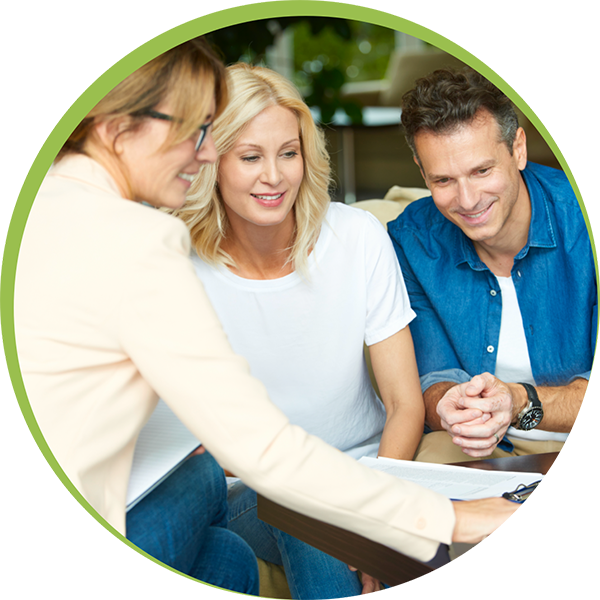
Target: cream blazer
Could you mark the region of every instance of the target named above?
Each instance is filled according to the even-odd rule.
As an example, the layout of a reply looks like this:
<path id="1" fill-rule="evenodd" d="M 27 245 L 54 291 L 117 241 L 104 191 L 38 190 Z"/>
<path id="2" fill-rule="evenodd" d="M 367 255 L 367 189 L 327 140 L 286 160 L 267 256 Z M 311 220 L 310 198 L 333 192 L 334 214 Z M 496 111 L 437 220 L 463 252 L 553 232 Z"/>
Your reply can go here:
<path id="1" fill-rule="evenodd" d="M 222 465 L 260 493 L 289 508 L 358 533 L 422 560 L 431 559 L 439 542 L 450 543 L 455 517 L 451 502 L 443 496 L 363 466 L 295 426 L 270 401 L 262 384 L 250 376 L 246 360 L 234 354 L 190 262 L 190 237 L 182 221 L 144 205 L 122 198 L 113 180 L 100 165 L 84 155 L 67 156 L 49 171 L 34 203 L 24 233 L 18 262 L 15 295 L 15 323 L 19 361 L 29 401 L 46 441 L 65 473 L 90 504 L 116 529 L 125 534 L 125 499 L 136 438 L 161 397 Z"/>

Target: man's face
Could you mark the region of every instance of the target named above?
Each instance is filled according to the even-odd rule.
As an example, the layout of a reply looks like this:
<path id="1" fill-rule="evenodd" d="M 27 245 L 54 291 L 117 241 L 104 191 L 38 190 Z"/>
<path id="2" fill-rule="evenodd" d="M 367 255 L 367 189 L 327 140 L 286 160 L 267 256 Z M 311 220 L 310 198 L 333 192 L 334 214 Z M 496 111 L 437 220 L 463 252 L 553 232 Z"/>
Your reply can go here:
<path id="1" fill-rule="evenodd" d="M 520 174 L 527 161 L 525 134 L 519 127 L 511 155 L 507 146 L 500 138 L 500 129 L 495 119 L 488 111 L 482 110 L 472 122 L 448 134 L 435 134 L 425 131 L 419 132 L 415 137 L 415 144 L 423 177 L 437 207 L 444 216 L 459 227 L 472 241 L 492 247 L 503 244 L 512 237 L 515 231 L 512 227 L 523 218 L 528 228 L 529 205 L 527 189 Z"/>

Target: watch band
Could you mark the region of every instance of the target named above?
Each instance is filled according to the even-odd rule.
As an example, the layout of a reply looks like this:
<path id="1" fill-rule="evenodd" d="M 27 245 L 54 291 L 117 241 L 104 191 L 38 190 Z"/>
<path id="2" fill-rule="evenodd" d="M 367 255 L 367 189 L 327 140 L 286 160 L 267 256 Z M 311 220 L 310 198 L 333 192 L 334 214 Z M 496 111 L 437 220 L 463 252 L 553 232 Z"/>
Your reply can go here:
<path id="1" fill-rule="evenodd" d="M 529 402 L 533 404 L 533 406 L 542 407 L 537 391 L 534 386 L 528 383 L 519 382 L 519 385 L 522 385 L 526 390 Z"/>
<path id="2" fill-rule="evenodd" d="M 536 427 L 540 423 L 543 416 L 543 411 L 542 404 L 539 398 L 537 391 L 534 386 L 528 383 L 520 382 L 518 383 L 525 388 L 528 399 L 528 405 L 518 414 L 515 427 L 524 430 L 530 430 Z"/>

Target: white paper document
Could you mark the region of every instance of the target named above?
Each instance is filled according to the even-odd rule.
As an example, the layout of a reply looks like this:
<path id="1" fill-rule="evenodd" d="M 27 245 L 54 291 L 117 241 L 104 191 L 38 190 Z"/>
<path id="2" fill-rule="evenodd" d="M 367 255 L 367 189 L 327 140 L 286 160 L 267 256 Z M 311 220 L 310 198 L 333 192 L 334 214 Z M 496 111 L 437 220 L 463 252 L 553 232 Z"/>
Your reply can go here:
<path id="1" fill-rule="evenodd" d="M 127 511 L 131 508 L 168 476 L 194 450 L 201 444 L 163 401 L 159 400 L 158 405 L 140 434 L 135 448 L 126 501 Z"/>
<path id="2" fill-rule="evenodd" d="M 458 500 L 469 500 L 501 496 L 505 492 L 510 492 L 516 489 L 520 484 L 528 485 L 543 478 L 543 474 L 516 472 L 494 471 L 473 468 L 398 460 L 386 458 L 373 458 L 363 457 L 359 462 L 373 469 L 383 471 L 402 479 L 413 482 L 453 499 Z"/>

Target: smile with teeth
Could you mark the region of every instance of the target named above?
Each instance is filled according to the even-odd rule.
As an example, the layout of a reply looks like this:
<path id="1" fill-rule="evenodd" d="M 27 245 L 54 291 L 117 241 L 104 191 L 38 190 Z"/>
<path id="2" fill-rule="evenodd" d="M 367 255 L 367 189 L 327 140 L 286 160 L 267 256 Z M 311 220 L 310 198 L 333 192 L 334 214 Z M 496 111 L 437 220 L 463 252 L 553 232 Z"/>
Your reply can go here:
<path id="1" fill-rule="evenodd" d="M 476 218 L 484 214 L 487 209 L 485 209 L 478 213 L 465 215 L 466 216 L 469 218 Z"/>
<path id="2" fill-rule="evenodd" d="M 279 199 L 283 194 L 284 193 L 278 193 L 280 194 L 270 195 L 266 195 L 250 194 L 254 197 L 259 199 L 264 200 L 270 201 Z"/>
<path id="3" fill-rule="evenodd" d="M 485 208 L 479 212 L 475 213 L 460 213 L 461 217 L 465 219 L 471 220 L 475 220 L 481 217 L 489 211 L 492 205 L 492 203 Z"/>
<path id="4" fill-rule="evenodd" d="M 179 173 L 178 176 L 179 177 L 188 181 L 191 182 L 194 180 L 195 174 L 183 173 Z"/>

